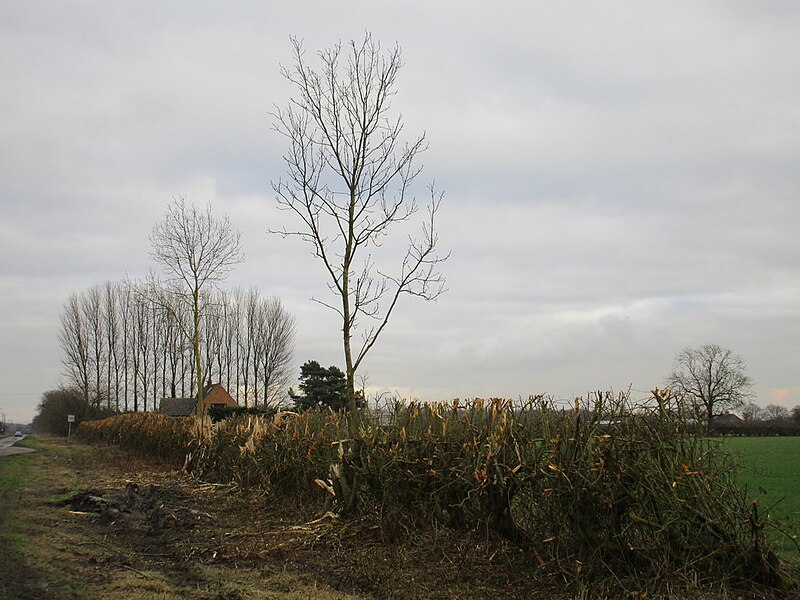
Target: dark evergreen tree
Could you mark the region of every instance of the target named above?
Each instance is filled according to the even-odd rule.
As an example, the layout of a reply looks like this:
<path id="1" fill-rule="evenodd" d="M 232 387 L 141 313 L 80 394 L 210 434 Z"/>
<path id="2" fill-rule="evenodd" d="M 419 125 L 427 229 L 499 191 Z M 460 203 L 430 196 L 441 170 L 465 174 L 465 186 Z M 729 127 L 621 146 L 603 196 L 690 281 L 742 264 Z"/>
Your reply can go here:
<path id="1" fill-rule="evenodd" d="M 290 388 L 289 393 L 293 400 L 295 410 L 302 411 L 314 408 L 326 407 L 336 411 L 347 409 L 347 379 L 342 370 L 335 366 L 324 368 L 316 361 L 310 360 L 302 365 L 299 388 L 301 394 L 297 394 Z M 365 404 L 362 393 L 357 391 L 357 404 L 361 406 Z"/>

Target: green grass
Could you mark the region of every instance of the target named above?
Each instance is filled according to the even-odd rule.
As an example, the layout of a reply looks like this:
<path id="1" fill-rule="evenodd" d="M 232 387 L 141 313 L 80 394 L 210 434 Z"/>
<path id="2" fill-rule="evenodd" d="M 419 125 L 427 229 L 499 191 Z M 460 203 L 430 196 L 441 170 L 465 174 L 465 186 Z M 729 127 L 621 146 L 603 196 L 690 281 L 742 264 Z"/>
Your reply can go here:
<path id="1" fill-rule="evenodd" d="M 790 437 L 752 437 L 726 438 L 723 443 L 725 449 L 736 456 L 740 465 L 739 472 L 740 481 L 747 487 L 749 497 L 759 500 L 760 517 L 769 516 L 776 520 L 779 527 L 800 542 L 800 525 L 800 437 Z M 786 558 L 795 561 L 800 561 L 800 552 L 794 542 L 775 528 L 767 533 L 779 553 Z"/>
<path id="2" fill-rule="evenodd" d="M 27 472 L 27 455 L 11 455 L 13 456 L 3 457 L 3 461 L 0 465 L 0 493 L 5 492 L 9 493 L 13 490 L 18 488 L 25 481 Z"/>

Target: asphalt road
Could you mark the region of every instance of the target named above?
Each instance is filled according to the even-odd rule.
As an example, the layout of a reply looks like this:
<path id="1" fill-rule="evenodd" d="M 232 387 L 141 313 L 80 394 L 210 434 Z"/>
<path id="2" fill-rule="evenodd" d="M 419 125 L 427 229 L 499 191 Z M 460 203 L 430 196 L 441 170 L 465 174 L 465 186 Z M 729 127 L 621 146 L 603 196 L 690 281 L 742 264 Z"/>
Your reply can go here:
<path id="1" fill-rule="evenodd" d="M 17 447 L 13 445 L 25 437 L 19 438 L 11 437 L 0 438 L 0 457 L 17 454 L 21 454 L 31 452 L 35 452 L 35 450 L 28 448 Z"/>

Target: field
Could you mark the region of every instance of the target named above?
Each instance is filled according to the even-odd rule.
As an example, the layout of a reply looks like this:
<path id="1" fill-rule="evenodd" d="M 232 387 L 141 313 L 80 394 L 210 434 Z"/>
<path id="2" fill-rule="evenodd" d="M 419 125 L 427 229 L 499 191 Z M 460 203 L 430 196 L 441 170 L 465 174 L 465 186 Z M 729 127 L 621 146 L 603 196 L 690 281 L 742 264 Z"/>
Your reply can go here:
<path id="1" fill-rule="evenodd" d="M 735 437 L 725 438 L 723 442 L 724 448 L 736 456 L 740 464 L 739 473 L 741 482 L 747 486 L 749 498 L 758 499 L 761 516 L 769 514 L 783 523 L 782 528 L 796 539 L 800 531 L 800 437 Z M 800 552 L 794 542 L 780 531 L 772 530 L 768 535 L 783 557 L 796 561 L 800 560 Z"/>

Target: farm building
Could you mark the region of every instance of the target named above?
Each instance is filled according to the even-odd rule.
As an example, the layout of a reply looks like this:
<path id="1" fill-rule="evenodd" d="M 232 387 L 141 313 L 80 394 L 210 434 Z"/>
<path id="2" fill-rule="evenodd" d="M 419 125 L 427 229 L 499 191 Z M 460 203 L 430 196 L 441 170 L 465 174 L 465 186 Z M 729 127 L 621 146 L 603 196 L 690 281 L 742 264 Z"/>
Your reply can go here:
<path id="1" fill-rule="evenodd" d="M 713 425 L 720 427 L 725 426 L 723 427 L 738 426 L 744 424 L 744 422 L 741 418 L 734 414 L 728 413 L 717 415 L 713 416 Z"/>
<path id="2" fill-rule="evenodd" d="M 204 412 L 213 407 L 236 407 L 238 404 L 221 384 L 215 384 L 209 383 L 204 387 L 203 396 Z M 195 396 L 195 398 L 163 398 L 160 405 L 160 412 L 169 416 L 189 416 L 195 414 L 198 400 Z"/>

